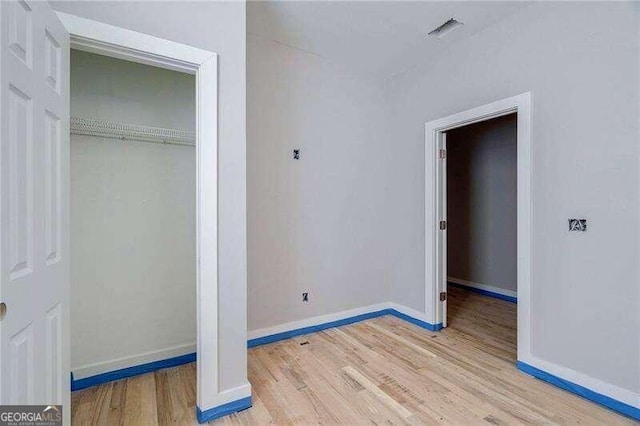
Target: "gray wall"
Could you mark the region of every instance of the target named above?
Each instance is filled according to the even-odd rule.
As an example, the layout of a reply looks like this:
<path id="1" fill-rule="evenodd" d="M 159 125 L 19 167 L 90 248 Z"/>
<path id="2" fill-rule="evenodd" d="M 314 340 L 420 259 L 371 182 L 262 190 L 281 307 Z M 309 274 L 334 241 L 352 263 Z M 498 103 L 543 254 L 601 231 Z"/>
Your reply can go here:
<path id="1" fill-rule="evenodd" d="M 72 49 L 71 54 L 71 115 L 88 118 L 98 118 L 111 121 L 149 126 L 195 131 L 195 76 L 169 70 Z"/>
<path id="2" fill-rule="evenodd" d="M 540 2 L 452 47 L 447 56 L 425 59 L 424 64 L 391 81 L 388 88 L 393 112 L 393 143 L 398 147 L 387 160 L 394 171 L 389 206 L 395 219 L 387 248 L 395 266 L 391 275 L 396 302 L 418 309 L 425 309 L 424 228 L 424 128 L 425 122 L 525 92 L 533 91 L 532 176 L 532 237 L 531 332 L 533 356 L 635 393 L 640 392 L 640 280 L 639 142 L 639 14 L 637 3 L 558 3 Z M 568 232 L 567 218 L 584 217 L 590 221 L 587 233 Z"/>
<path id="3" fill-rule="evenodd" d="M 517 122 L 515 113 L 487 121 L 466 126 L 447 132 L 447 273 L 449 277 L 506 290 L 517 291 Z"/>
<path id="4" fill-rule="evenodd" d="M 196 344 L 195 195 L 195 147 L 118 140 L 73 134 L 71 138 L 70 165 L 71 245 L 71 366 L 76 378 L 193 352 Z M 119 122 L 187 130 L 195 130 L 195 76 L 89 53 L 71 50 L 71 115 Z M 90 371 L 78 370 L 91 365 Z"/>
<path id="5" fill-rule="evenodd" d="M 308 134 L 292 126 L 281 158 L 284 163 L 293 144 L 311 137 L 319 141 L 302 147 L 302 165 L 309 148 L 313 159 L 326 158 L 325 168 L 302 172 L 306 177 L 289 184 L 307 188 L 310 181 L 327 181 L 327 187 L 315 186 L 319 193 L 289 190 L 274 191 L 272 203 L 283 203 L 287 195 L 301 197 L 296 205 L 313 207 L 332 196 L 334 208 L 319 207 L 330 216 L 320 229 L 333 233 L 314 233 L 311 242 L 326 251 L 346 241 L 351 248 L 331 257 L 304 257 L 305 263 L 292 263 L 296 276 L 318 272 L 303 269 L 309 264 L 326 271 L 322 277 L 339 281 L 344 288 L 339 289 L 351 303 L 367 298 L 366 279 L 384 280 L 395 302 L 424 311 L 424 125 L 427 121 L 531 90 L 534 111 L 532 160 L 533 222 L 532 331 L 532 347 L 536 357 L 637 393 L 640 389 L 640 367 L 640 264 L 638 122 L 639 113 L 638 6 L 628 3 L 541 3 L 531 6 L 506 20 L 452 46 L 447 55 L 424 59 L 424 63 L 388 83 L 388 97 L 379 102 L 390 105 L 390 113 L 374 114 L 375 107 L 365 107 L 372 119 L 357 121 L 374 125 L 378 117 L 394 120 L 386 143 L 370 142 L 376 134 L 366 126 L 351 130 L 344 144 L 336 144 L 330 127 L 359 116 L 364 104 L 380 98 L 372 95 L 343 99 L 335 110 L 320 101 L 301 104 L 301 95 L 291 94 L 289 109 L 300 108 L 300 120 L 319 120 L 313 114 L 328 116 Z M 222 390 L 243 384 L 246 379 L 246 349 L 245 164 L 245 8 L 243 3 L 139 2 L 116 3 L 68 2 L 54 6 L 79 15 L 219 52 L 220 56 L 220 289 L 221 311 L 220 346 Z M 291 73 L 291 85 L 313 97 L 315 85 L 329 85 L 323 93 L 337 99 L 350 92 L 349 86 L 317 72 L 314 79 Z M 588 233 L 568 233 L 566 218 L 587 217 L 590 223 Z M 258 250 L 270 249 L 294 236 L 272 232 L 286 228 L 286 223 L 264 230 L 274 242 Z M 259 176 L 283 182 L 286 168 L 276 168 Z M 295 220 L 310 222 L 318 217 L 311 210 L 299 210 Z M 262 113 L 268 115 L 282 103 L 263 103 Z M 270 204 L 255 204 L 250 209 L 269 212 Z M 260 303 L 282 307 L 277 298 L 267 298 Z M 333 244 L 331 238 L 344 232 L 356 241 L 340 238 Z M 264 118 L 262 129 L 279 136 Z M 346 173 L 356 160 L 359 172 Z M 251 291 L 256 291 L 262 277 L 257 276 Z M 283 126 L 285 121 L 277 118 L 271 126 Z M 288 258 L 274 257 L 272 262 L 286 262 Z M 253 170 L 258 157 L 248 158 Z M 279 265 L 270 271 L 289 271 Z M 371 213 L 381 219 L 369 223 Z M 303 62 L 299 68 L 313 74 Z M 267 277 L 271 284 L 282 277 Z"/>
<path id="6" fill-rule="evenodd" d="M 386 203 L 387 173 L 386 159 L 392 146 L 388 142 L 386 105 L 382 85 L 312 54 L 253 36 L 248 37 L 248 195 L 249 327 L 251 331 L 288 322 L 389 301 L 387 276 L 391 266 L 386 251 L 388 208 Z M 301 292 L 310 291 L 310 304 L 301 303 Z M 301 160 L 292 160 L 293 148 L 301 149 Z"/>
<path id="7" fill-rule="evenodd" d="M 219 305 L 219 355 L 220 391 L 247 384 L 246 367 L 246 182 L 246 19 L 244 2 L 131 1 L 61 2 L 53 1 L 52 5 L 55 9 L 80 16 L 208 50 L 218 53 L 219 143 L 218 159 L 219 175 L 219 218 L 218 222 L 219 240 L 219 299 L 225 301 Z"/>

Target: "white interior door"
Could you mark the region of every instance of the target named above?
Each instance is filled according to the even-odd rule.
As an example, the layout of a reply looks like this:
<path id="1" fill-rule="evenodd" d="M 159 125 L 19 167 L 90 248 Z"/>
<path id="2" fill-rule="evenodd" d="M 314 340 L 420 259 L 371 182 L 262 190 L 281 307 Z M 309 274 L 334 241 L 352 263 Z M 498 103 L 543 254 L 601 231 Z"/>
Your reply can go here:
<path id="1" fill-rule="evenodd" d="M 437 254 L 438 260 L 437 264 L 438 292 L 438 302 L 440 306 L 443 327 L 447 327 L 447 243 L 447 199 L 446 138 L 446 132 L 438 132 L 438 198 L 437 202 L 438 206 L 438 240 Z M 444 294 L 444 297 L 440 296 Z"/>
<path id="2" fill-rule="evenodd" d="M 0 216 L 1 220 L 0 285 L 0 301 L 6 305 L 6 312 L 0 324 L 0 404 L 64 404 L 65 417 L 68 424 L 70 388 L 69 365 L 69 226 L 68 202 L 69 180 L 69 35 L 47 2 L 12 1 L 0 1 Z"/>

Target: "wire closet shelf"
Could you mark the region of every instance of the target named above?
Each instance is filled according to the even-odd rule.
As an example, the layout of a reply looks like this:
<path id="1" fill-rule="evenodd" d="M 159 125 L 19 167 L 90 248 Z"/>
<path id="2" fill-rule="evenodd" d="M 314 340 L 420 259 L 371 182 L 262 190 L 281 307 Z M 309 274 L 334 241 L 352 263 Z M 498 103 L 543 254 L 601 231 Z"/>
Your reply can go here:
<path id="1" fill-rule="evenodd" d="M 195 146 L 196 136 L 195 132 L 188 131 L 184 130 L 163 128 L 108 121 L 97 119 L 72 116 L 70 122 L 70 134 L 93 136 L 115 139 L 147 142 L 172 145 L 191 146 Z"/>

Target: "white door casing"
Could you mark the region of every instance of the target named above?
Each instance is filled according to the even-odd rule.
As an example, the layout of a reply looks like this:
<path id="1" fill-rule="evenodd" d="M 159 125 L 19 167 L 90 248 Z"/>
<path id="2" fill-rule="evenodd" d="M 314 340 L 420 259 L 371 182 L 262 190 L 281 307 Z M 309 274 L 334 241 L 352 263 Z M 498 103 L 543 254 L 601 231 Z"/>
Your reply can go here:
<path id="1" fill-rule="evenodd" d="M 0 212 L 1 234 L 0 257 L 0 300 L 6 304 L 6 316 L 0 323 L 0 404 L 65 404 L 65 424 L 69 418 L 69 240 L 68 236 L 69 146 L 69 35 L 47 2 L 26 2 L 21 0 L 0 2 Z"/>
<path id="2" fill-rule="evenodd" d="M 531 301 L 530 295 L 531 277 L 531 207 L 532 203 L 531 190 L 531 143 L 532 121 L 532 93 L 529 92 L 497 101 L 425 123 L 425 129 L 425 314 L 436 324 L 446 322 L 446 309 L 437 297 L 443 282 L 446 283 L 446 274 L 441 278 L 442 268 L 438 266 L 443 253 L 446 257 L 446 245 L 440 246 L 438 224 L 441 203 L 440 194 L 444 192 L 440 185 L 442 173 L 446 173 L 446 163 L 440 161 L 438 152 L 440 148 L 441 136 L 450 130 L 512 113 L 517 112 L 517 142 L 518 146 L 517 161 L 517 267 L 518 302 L 517 309 L 517 360 L 534 365 L 542 365 L 531 353 L 531 315 L 530 311 Z"/>
<path id="3" fill-rule="evenodd" d="M 447 147 L 446 142 L 446 132 L 440 132 L 438 136 L 438 146 L 440 166 L 438 169 L 437 177 L 438 181 L 437 185 L 438 191 L 437 195 L 438 225 L 439 229 L 437 239 L 438 249 L 436 253 L 437 259 L 437 265 L 438 293 L 447 295 L 447 229 L 448 225 L 447 220 L 447 186 L 446 151 Z M 440 310 L 440 316 L 442 319 L 442 326 L 447 328 L 447 297 L 436 305 Z M 440 226 L 442 222 L 446 223 L 444 227 Z"/>
<path id="4" fill-rule="evenodd" d="M 196 75 L 196 168 L 196 240 L 197 356 L 197 408 L 204 411 L 251 396 L 251 387 L 248 380 L 232 389 L 221 389 L 219 377 L 220 367 L 219 351 L 223 343 L 218 340 L 218 331 L 221 324 L 219 317 L 218 278 L 218 59 L 217 53 L 77 16 L 60 12 L 56 13 L 70 34 L 72 48 Z M 247 344 L 244 335 L 241 343 Z"/>

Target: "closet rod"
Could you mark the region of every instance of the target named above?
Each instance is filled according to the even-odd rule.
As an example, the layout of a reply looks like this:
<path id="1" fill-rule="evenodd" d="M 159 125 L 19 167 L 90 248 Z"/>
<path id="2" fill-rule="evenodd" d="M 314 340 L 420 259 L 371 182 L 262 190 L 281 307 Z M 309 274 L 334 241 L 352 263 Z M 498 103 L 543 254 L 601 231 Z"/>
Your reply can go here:
<path id="1" fill-rule="evenodd" d="M 195 146 L 195 132 L 175 129 L 170 129 L 114 122 L 96 119 L 72 116 L 70 122 L 70 134 L 95 136 L 123 140 L 128 140 L 186 146 Z"/>

